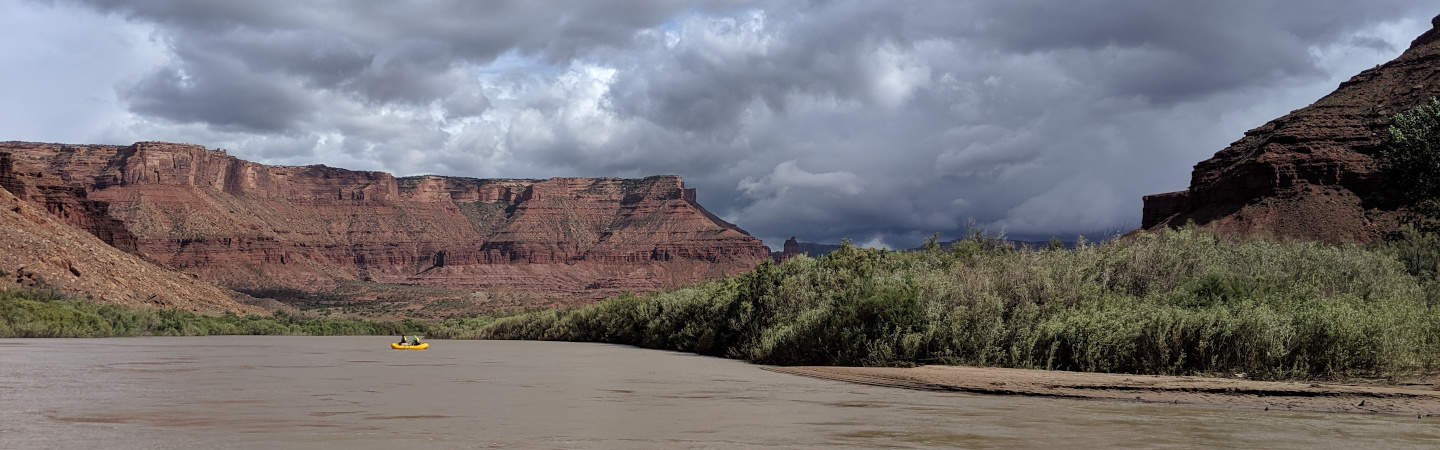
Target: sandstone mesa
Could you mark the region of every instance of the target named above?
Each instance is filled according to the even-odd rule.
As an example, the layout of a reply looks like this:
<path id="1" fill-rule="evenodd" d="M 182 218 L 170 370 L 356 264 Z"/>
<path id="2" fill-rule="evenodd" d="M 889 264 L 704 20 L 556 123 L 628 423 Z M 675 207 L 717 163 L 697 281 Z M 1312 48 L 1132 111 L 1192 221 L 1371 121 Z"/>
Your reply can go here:
<path id="1" fill-rule="evenodd" d="M 250 162 L 196 145 L 142 142 L 127 146 L 0 142 L 0 186 L 33 205 L 121 250 L 231 289 L 288 288 L 313 291 L 326 289 L 343 280 L 441 287 L 460 290 L 509 289 L 541 293 L 550 298 L 597 299 L 623 291 L 651 291 L 742 272 L 770 256 L 762 242 L 705 210 L 678 176 L 654 176 L 641 179 L 596 178 L 484 179 L 434 176 L 396 177 L 384 172 L 354 171 L 323 166 L 272 166 Z"/>

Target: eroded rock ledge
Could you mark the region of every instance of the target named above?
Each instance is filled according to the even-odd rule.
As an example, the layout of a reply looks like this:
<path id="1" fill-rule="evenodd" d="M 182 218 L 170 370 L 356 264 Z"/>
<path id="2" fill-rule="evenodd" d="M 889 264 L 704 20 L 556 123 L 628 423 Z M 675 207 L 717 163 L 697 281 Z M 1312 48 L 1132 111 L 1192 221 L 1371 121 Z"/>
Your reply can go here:
<path id="1" fill-rule="evenodd" d="M 1144 197 L 1143 229 L 1176 226 L 1192 221 L 1216 231 L 1238 233 L 1265 232 L 1281 237 L 1335 241 L 1372 241 L 1396 230 L 1399 223 L 1391 192 L 1404 187 L 1387 185 L 1378 172 L 1373 156 L 1385 140 L 1390 117 L 1440 95 L 1440 17 L 1435 18 L 1432 29 L 1412 42 L 1410 48 L 1393 61 L 1359 73 L 1319 101 L 1244 133 L 1244 137 L 1194 167 L 1188 190 Z"/>
<path id="2" fill-rule="evenodd" d="M 657 176 L 640 179 L 596 178 L 488 179 L 430 176 L 397 178 L 385 172 L 354 171 L 323 166 L 272 166 L 241 160 L 218 150 L 184 144 L 142 142 L 127 146 L 0 142 L 0 154 L 5 154 L 0 184 L 23 199 L 121 249 L 163 265 L 233 288 L 282 287 L 316 291 L 340 279 L 426 285 L 463 289 L 517 289 L 566 298 L 597 298 L 623 291 L 649 291 L 740 272 L 769 257 L 768 249 L 756 238 L 706 211 L 678 176 Z"/>

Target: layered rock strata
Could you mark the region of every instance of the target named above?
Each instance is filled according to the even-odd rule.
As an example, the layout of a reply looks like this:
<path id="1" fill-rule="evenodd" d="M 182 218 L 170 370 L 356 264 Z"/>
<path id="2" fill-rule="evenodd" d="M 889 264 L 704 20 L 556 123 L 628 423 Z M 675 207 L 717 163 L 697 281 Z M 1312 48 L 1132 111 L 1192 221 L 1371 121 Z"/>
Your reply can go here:
<path id="1" fill-rule="evenodd" d="M 1245 133 L 1244 137 L 1195 166 L 1188 190 L 1144 197 L 1143 229 L 1183 225 L 1191 220 L 1216 231 L 1234 233 L 1259 232 L 1283 237 L 1332 241 L 1372 241 L 1396 230 L 1400 222 L 1392 193 L 1404 187 L 1389 185 L 1378 172 L 1374 155 L 1385 142 L 1390 118 L 1395 114 L 1440 96 L 1440 17 L 1435 18 L 1432 29 L 1416 39 L 1404 53 L 1389 63 L 1361 72 L 1318 101 Z"/>
<path id="2" fill-rule="evenodd" d="M 10 142 L 0 144 L 10 168 L 1 179 L 24 199 L 118 247 L 155 262 L 227 286 L 243 289 L 283 287 L 319 291 L 339 280 L 430 285 L 461 289 L 513 289 L 571 298 L 597 298 L 623 290 L 646 291 L 737 273 L 768 257 L 768 249 L 744 231 L 704 210 L 679 177 L 617 178 L 483 179 L 431 176 L 397 178 L 385 172 L 354 171 L 323 166 L 271 166 L 240 160 L 221 151 L 190 145 L 142 141 L 131 146 L 74 145 Z"/>
<path id="3" fill-rule="evenodd" d="M 176 308 L 209 313 L 231 311 L 242 314 L 263 312 L 262 308 L 237 303 L 233 292 L 176 271 L 158 267 L 138 257 L 111 246 L 94 236 L 68 224 L 41 208 L 19 199 L 8 191 L 12 184 L 0 183 L 0 289 L 25 288 L 53 289 L 103 302 L 138 307 Z"/>

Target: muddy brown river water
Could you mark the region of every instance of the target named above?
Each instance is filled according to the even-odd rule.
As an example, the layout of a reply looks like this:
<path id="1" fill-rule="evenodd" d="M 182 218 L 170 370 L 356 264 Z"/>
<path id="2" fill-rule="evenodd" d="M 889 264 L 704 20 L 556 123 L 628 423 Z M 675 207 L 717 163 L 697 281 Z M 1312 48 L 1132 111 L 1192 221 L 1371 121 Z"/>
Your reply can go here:
<path id="1" fill-rule="evenodd" d="M 429 351 L 393 351 L 387 337 L 222 337 L 0 340 L 0 448 L 555 448 L 932 447 L 1108 447 L 1365 448 L 1432 447 L 1440 445 L 1440 427 L 1434 420 L 1392 416 L 1275 412 L 1130 403 L 936 393 L 857 385 L 770 372 L 739 361 L 602 344 L 499 341 L 433 341 Z"/>

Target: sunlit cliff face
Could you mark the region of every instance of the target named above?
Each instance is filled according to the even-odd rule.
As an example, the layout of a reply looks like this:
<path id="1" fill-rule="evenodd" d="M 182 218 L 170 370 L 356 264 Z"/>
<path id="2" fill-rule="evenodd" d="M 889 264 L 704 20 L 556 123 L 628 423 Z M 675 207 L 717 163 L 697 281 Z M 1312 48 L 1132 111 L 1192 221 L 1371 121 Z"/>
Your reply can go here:
<path id="1" fill-rule="evenodd" d="M 418 285 L 466 294 L 476 291 L 532 292 L 538 298 L 572 302 L 597 299 L 623 292 L 648 292 L 744 272 L 771 255 L 762 242 L 696 204 L 696 192 L 675 175 L 627 179 L 614 178 L 484 179 L 429 176 L 397 178 L 386 172 L 355 171 L 325 166 L 274 166 L 255 163 L 199 146 L 156 142 L 117 146 L 0 142 L 0 154 L 14 169 L 0 172 L 0 185 L 57 216 L 55 220 L 86 231 L 110 245 L 215 284 L 236 289 L 326 289 L 348 281 Z"/>

